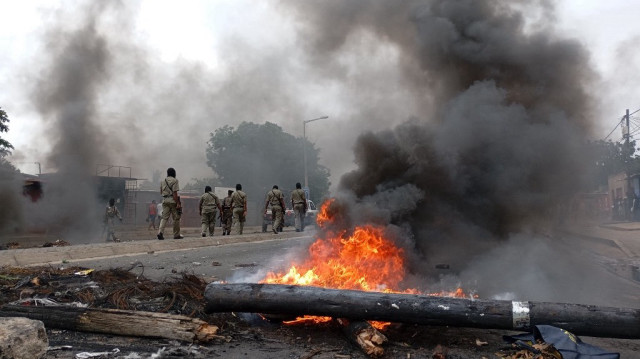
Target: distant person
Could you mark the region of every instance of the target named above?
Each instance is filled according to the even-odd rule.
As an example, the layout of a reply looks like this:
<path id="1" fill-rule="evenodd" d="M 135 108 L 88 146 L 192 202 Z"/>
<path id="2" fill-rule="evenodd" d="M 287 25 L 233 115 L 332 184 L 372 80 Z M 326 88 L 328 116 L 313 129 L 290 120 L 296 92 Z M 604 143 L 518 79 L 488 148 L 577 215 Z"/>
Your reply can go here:
<path id="1" fill-rule="evenodd" d="M 222 212 L 219 198 L 215 194 L 211 192 L 212 190 L 211 186 L 205 186 L 205 193 L 201 197 L 199 203 L 199 214 L 201 217 L 201 236 L 206 238 L 207 228 L 210 236 L 213 236 L 216 222 L 217 212 Z"/>
<path id="2" fill-rule="evenodd" d="M 176 172 L 174 168 L 167 168 L 167 177 L 160 183 L 160 191 L 163 198 L 162 207 L 163 205 L 162 216 L 157 237 L 160 241 L 164 239 L 163 233 L 166 225 L 170 217 L 173 219 L 173 239 L 179 239 L 184 238 L 180 233 L 180 219 L 182 212 L 182 207 L 179 195 L 178 196 L 179 187 L 179 183 L 176 177 Z"/>
<path id="3" fill-rule="evenodd" d="M 270 204 L 271 206 L 272 215 L 274 219 L 272 222 L 272 230 L 274 234 L 278 234 L 278 231 L 282 224 L 283 218 L 283 212 L 285 208 L 284 201 L 284 197 L 282 193 L 279 189 L 277 185 L 274 185 L 271 191 L 267 192 L 267 197 L 265 203 L 264 213 L 265 215 Z"/>
<path id="4" fill-rule="evenodd" d="M 241 184 L 236 184 L 236 191 L 232 195 L 233 226 L 234 230 L 234 234 L 242 235 L 244 224 L 246 220 L 247 210 L 247 196 L 242 190 Z"/>
<path id="5" fill-rule="evenodd" d="M 307 209 L 307 202 L 306 195 L 299 182 L 296 184 L 296 188 L 291 194 L 291 201 L 294 213 L 294 216 L 296 232 L 304 231 L 304 226 L 305 216 Z"/>
<path id="6" fill-rule="evenodd" d="M 115 205 L 115 199 L 111 198 L 108 203 L 105 213 L 104 220 L 104 227 L 107 234 L 107 241 L 112 240 L 115 242 L 120 242 L 120 240 L 116 237 L 114 229 L 115 226 L 114 221 L 117 217 L 122 223 L 122 218 L 118 209 Z"/>
<path id="7" fill-rule="evenodd" d="M 233 212 L 232 209 L 232 198 L 233 190 L 228 190 L 228 196 L 223 199 L 221 209 L 221 221 L 222 231 L 223 231 L 222 235 L 229 235 L 232 227 Z"/>
<path id="8" fill-rule="evenodd" d="M 158 213 L 158 209 L 157 204 L 155 200 L 152 200 L 152 202 L 149 206 L 148 211 L 148 219 L 147 219 L 149 223 L 148 230 L 152 229 L 156 230 L 156 223 L 155 225 L 157 215 Z"/>

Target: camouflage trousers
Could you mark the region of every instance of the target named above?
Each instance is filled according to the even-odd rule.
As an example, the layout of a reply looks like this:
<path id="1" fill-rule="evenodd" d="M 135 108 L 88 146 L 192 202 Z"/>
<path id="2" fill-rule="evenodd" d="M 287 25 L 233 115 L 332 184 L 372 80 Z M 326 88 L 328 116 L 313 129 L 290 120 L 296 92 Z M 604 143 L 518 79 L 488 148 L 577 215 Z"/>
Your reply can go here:
<path id="1" fill-rule="evenodd" d="M 300 203 L 302 204 L 294 204 L 293 209 L 294 210 L 295 224 L 296 231 L 304 231 L 304 225 L 305 215 L 304 204 Z"/>
<path id="2" fill-rule="evenodd" d="M 240 207 L 238 208 L 234 208 L 233 211 L 233 222 L 234 234 L 241 235 L 243 231 L 244 223 L 246 219 L 244 212 L 244 208 Z"/>
<path id="3" fill-rule="evenodd" d="M 222 215 L 222 226 L 223 234 L 230 234 L 232 226 L 233 214 L 231 210 L 229 209 L 228 211 L 224 211 Z"/>
<path id="4" fill-rule="evenodd" d="M 173 202 L 163 202 L 162 207 L 163 205 L 162 217 L 159 228 L 159 233 L 163 233 L 170 216 L 173 220 L 173 234 L 174 238 L 180 236 L 180 215 L 177 211 L 177 204 Z"/>
<path id="5" fill-rule="evenodd" d="M 213 210 L 215 211 L 209 212 L 202 212 L 201 217 L 201 234 L 206 235 L 208 229 L 210 237 L 211 236 L 213 236 L 216 222 L 217 215 L 217 211 Z"/>
<path id="6" fill-rule="evenodd" d="M 274 217 L 272 224 L 274 234 L 275 233 L 277 233 L 279 229 L 282 225 L 283 219 L 283 211 L 281 206 L 276 205 L 272 205 L 271 208 L 273 219 Z"/>
<path id="7" fill-rule="evenodd" d="M 108 218 L 104 224 L 105 226 L 105 231 L 107 236 L 106 239 L 107 241 L 111 240 L 116 241 L 117 239 L 114 228 L 115 226 L 114 218 Z"/>

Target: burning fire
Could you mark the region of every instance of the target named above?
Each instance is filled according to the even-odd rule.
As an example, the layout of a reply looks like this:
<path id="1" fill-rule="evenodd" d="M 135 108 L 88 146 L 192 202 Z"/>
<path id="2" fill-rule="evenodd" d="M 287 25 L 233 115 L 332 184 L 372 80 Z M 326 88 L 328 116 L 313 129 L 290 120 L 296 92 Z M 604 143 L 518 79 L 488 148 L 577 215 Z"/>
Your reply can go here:
<path id="1" fill-rule="evenodd" d="M 375 225 L 356 226 L 352 231 L 342 228 L 334 231 L 329 225 L 335 224 L 337 214 L 332 205 L 335 199 L 324 202 L 317 216 L 317 225 L 323 229 L 319 238 L 310 246 L 308 258 L 302 263 L 293 264 L 288 271 L 281 273 L 269 273 L 260 283 L 276 284 L 305 285 L 337 289 L 418 294 L 417 289 L 403 289 L 399 287 L 405 276 L 405 264 L 406 260 L 404 250 L 385 237 L 385 228 Z M 332 318 L 323 317 L 305 316 L 285 324 L 327 322 Z M 455 292 L 432 293 L 428 295 L 467 297 L 462 289 L 458 288 Z M 380 329 L 390 323 L 380 322 L 371 324 Z"/>

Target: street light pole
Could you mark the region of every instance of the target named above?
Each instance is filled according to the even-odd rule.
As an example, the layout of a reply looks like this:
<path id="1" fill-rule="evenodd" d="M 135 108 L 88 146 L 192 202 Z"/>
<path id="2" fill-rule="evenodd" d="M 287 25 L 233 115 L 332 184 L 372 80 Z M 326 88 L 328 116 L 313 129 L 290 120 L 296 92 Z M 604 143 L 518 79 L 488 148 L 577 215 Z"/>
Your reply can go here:
<path id="1" fill-rule="evenodd" d="M 306 125 L 307 123 L 323 119 L 327 119 L 329 117 L 327 116 L 323 116 L 321 117 L 308 120 L 303 120 L 303 145 L 304 167 L 304 184 L 305 188 L 308 188 L 308 183 L 307 164 L 306 143 Z"/>

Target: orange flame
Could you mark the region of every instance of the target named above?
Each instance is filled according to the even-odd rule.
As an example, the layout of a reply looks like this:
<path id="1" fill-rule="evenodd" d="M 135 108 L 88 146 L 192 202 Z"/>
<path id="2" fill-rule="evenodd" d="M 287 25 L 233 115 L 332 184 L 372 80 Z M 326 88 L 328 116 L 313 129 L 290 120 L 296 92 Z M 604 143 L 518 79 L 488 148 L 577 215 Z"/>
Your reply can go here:
<path id="1" fill-rule="evenodd" d="M 399 248 L 391 241 L 385 237 L 385 230 L 382 226 L 370 225 L 356 226 L 351 233 L 343 228 L 336 233 L 328 231 L 324 238 L 319 238 L 310 246 L 308 258 L 302 263 L 292 265 L 289 270 L 283 273 L 268 273 L 261 283 L 275 284 L 306 285 L 338 289 L 402 293 L 420 293 L 415 289 L 401 289 L 399 285 L 405 277 L 405 254 L 403 249 Z M 322 205 L 316 217 L 318 226 L 322 228 L 335 221 L 335 210 L 331 210 L 335 199 L 330 199 Z M 329 321 L 328 317 L 303 316 L 284 324 L 315 323 L 320 323 Z M 462 289 L 458 288 L 455 292 L 432 293 L 428 295 L 460 297 L 467 297 Z M 383 329 L 391 323 L 386 322 L 372 322 L 371 324 L 378 329 Z"/>

